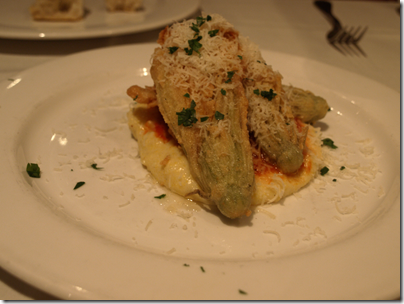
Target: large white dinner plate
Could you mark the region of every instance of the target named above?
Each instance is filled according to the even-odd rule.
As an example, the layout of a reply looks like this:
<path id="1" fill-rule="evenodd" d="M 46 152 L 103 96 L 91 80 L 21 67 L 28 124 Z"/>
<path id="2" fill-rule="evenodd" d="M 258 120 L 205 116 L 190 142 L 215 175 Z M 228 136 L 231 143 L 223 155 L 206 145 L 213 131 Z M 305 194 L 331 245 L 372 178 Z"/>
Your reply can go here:
<path id="1" fill-rule="evenodd" d="M 199 0 L 143 0 L 144 9 L 135 13 L 111 12 L 106 11 L 104 1 L 102 0 L 85 0 L 84 5 L 87 12 L 83 20 L 75 22 L 54 22 L 34 21 L 30 14 L 29 8 L 36 1 L 32 0 L 20 0 L 16 1 L 4 0 L 0 0 L 0 37 L 4 38 L 25 39 L 78 39 L 110 36 L 141 32 L 161 27 L 171 23 L 185 18 L 196 12 L 199 7 Z"/>
<path id="2" fill-rule="evenodd" d="M 126 89 L 133 84 L 150 85 L 150 56 L 156 45 L 147 44 L 102 49 L 73 55 L 30 69 L 0 84 L 0 185 L 1 193 L 0 216 L 0 265 L 15 275 L 39 288 L 64 299 L 386 299 L 398 297 L 400 288 L 400 164 L 399 157 L 400 107 L 398 94 L 384 86 L 361 76 L 307 59 L 279 53 L 262 52 L 268 63 L 283 74 L 285 83 L 311 90 L 327 99 L 332 109 L 317 127 L 339 147 L 335 150 L 325 147 L 329 171 L 295 195 L 287 198 L 280 203 L 257 208 L 249 218 L 229 220 L 192 202 L 187 203 L 154 182 L 140 162 L 136 143 L 126 125 L 126 114 L 132 101 L 126 94 Z M 25 171 L 26 163 L 37 163 L 43 172 L 39 179 L 30 178 Z M 83 180 L 86 185 L 74 190 L 74 185 Z M 103 170 L 90 168 L 93 162 Z M 164 193 L 168 195 L 162 199 L 154 198 Z"/>

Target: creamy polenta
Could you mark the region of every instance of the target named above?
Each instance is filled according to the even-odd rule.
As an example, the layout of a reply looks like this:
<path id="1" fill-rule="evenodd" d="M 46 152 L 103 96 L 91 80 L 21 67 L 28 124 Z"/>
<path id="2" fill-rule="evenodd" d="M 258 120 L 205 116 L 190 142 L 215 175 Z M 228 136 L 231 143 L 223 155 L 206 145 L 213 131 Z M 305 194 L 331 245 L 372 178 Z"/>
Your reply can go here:
<path id="1" fill-rule="evenodd" d="M 138 103 L 133 106 L 127 115 L 129 127 L 138 144 L 139 153 L 142 163 L 160 184 L 173 192 L 191 200 L 206 204 L 214 204 L 213 202 L 200 196 L 201 190 L 198 184 L 193 178 L 190 171 L 188 161 L 177 141 L 171 136 L 165 123 L 157 107 L 148 107 L 147 105 Z M 300 169 L 292 174 L 284 174 L 273 164 L 269 163 L 260 155 L 258 150 L 253 149 L 253 158 L 255 177 L 255 190 L 252 197 L 252 206 L 278 202 L 279 200 L 296 192 L 307 184 L 316 176 L 321 164 L 321 142 L 318 131 L 310 125 L 308 133 L 304 155 L 304 161 Z"/>

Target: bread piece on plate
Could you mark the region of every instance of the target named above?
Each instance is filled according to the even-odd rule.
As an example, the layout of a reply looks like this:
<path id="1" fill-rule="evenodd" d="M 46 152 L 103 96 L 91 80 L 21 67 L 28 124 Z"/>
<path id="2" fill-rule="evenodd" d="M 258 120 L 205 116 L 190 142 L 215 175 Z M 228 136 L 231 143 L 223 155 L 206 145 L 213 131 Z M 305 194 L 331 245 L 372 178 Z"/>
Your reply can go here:
<path id="1" fill-rule="evenodd" d="M 84 15 L 84 9 L 83 0 L 36 0 L 34 4 L 30 8 L 30 12 L 33 19 L 39 21 L 77 21 L 82 19 Z"/>
<path id="2" fill-rule="evenodd" d="M 143 2 L 142 0 L 105 0 L 105 4 L 108 11 L 113 12 L 121 11 L 128 12 L 132 12 L 140 10 L 142 8 Z"/>

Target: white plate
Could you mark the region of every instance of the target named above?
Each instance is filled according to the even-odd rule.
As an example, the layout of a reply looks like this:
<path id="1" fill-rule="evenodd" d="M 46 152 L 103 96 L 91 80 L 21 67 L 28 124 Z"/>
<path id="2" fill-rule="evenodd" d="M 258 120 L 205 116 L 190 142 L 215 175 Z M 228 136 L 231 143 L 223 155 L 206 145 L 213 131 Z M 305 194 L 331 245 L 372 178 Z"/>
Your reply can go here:
<path id="1" fill-rule="evenodd" d="M 85 0 L 84 4 L 89 13 L 85 17 L 83 20 L 76 22 L 41 22 L 32 20 L 29 9 L 34 0 L 20 0 L 16 1 L 0 0 L 0 37 L 4 38 L 27 39 L 78 39 L 110 36 L 140 32 L 162 27 L 175 21 L 181 20 L 196 12 L 199 7 L 199 0 L 144 0 L 144 10 L 136 13 L 110 12 L 106 11 L 103 0 Z"/>
<path id="2" fill-rule="evenodd" d="M 181 205 L 182 200 L 153 182 L 137 157 L 137 146 L 126 125 L 125 116 L 131 101 L 125 91 L 132 84 L 151 85 L 149 58 L 156 45 L 146 44 L 103 49 L 77 54 L 30 69 L 0 84 L 0 184 L 1 190 L 0 221 L 0 265 L 22 279 L 52 294 L 65 299 L 302 299 L 388 299 L 398 297 L 400 289 L 400 170 L 399 161 L 400 99 L 397 93 L 369 79 L 307 59 L 279 53 L 263 52 L 264 58 L 285 76 L 284 82 L 309 89 L 326 98 L 333 109 L 319 126 L 323 129 L 323 137 L 331 137 L 338 147 L 332 154 L 329 173 L 301 191 L 278 204 L 261 207 L 250 218 L 232 221 L 192 204 Z M 25 171 L 27 162 L 38 163 L 43 173 L 40 179 L 29 178 Z M 87 166 L 93 161 L 104 170 L 97 171 Z M 85 181 L 86 185 L 76 190 L 72 189 L 78 181 Z M 153 198 L 166 192 L 168 197 L 160 200 Z M 365 178 L 366 184 L 358 180 L 359 175 Z M 343 165 L 347 167 L 343 172 L 338 169 Z"/>

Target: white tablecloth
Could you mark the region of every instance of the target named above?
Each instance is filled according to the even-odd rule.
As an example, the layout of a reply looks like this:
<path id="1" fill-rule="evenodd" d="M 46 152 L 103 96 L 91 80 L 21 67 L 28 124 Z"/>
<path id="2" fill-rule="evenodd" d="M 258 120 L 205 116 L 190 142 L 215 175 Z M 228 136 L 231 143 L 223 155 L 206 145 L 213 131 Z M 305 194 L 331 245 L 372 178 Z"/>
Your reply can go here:
<path id="1" fill-rule="evenodd" d="M 201 12 L 221 14 L 231 22 L 243 35 L 248 37 L 263 49 L 304 57 L 342 68 L 372 79 L 400 93 L 400 18 L 398 2 L 374 1 L 333 1 L 333 10 L 343 24 L 351 26 L 368 26 L 368 30 L 360 44 L 368 57 L 353 55 L 344 56 L 329 45 L 326 41 L 326 33 L 331 28 L 326 19 L 313 4 L 312 0 L 202 0 L 201 5 Z M 156 42 L 160 29 L 140 33 L 113 37 L 77 40 L 43 41 L 28 40 L 0 39 L 0 81 L 9 79 L 21 71 L 39 64 L 81 51 L 109 46 L 147 42 Z M 53 297 L 27 284 L 0 268 L 0 299 L 15 300 L 38 299 L 36 300 L 52 299 Z"/>

